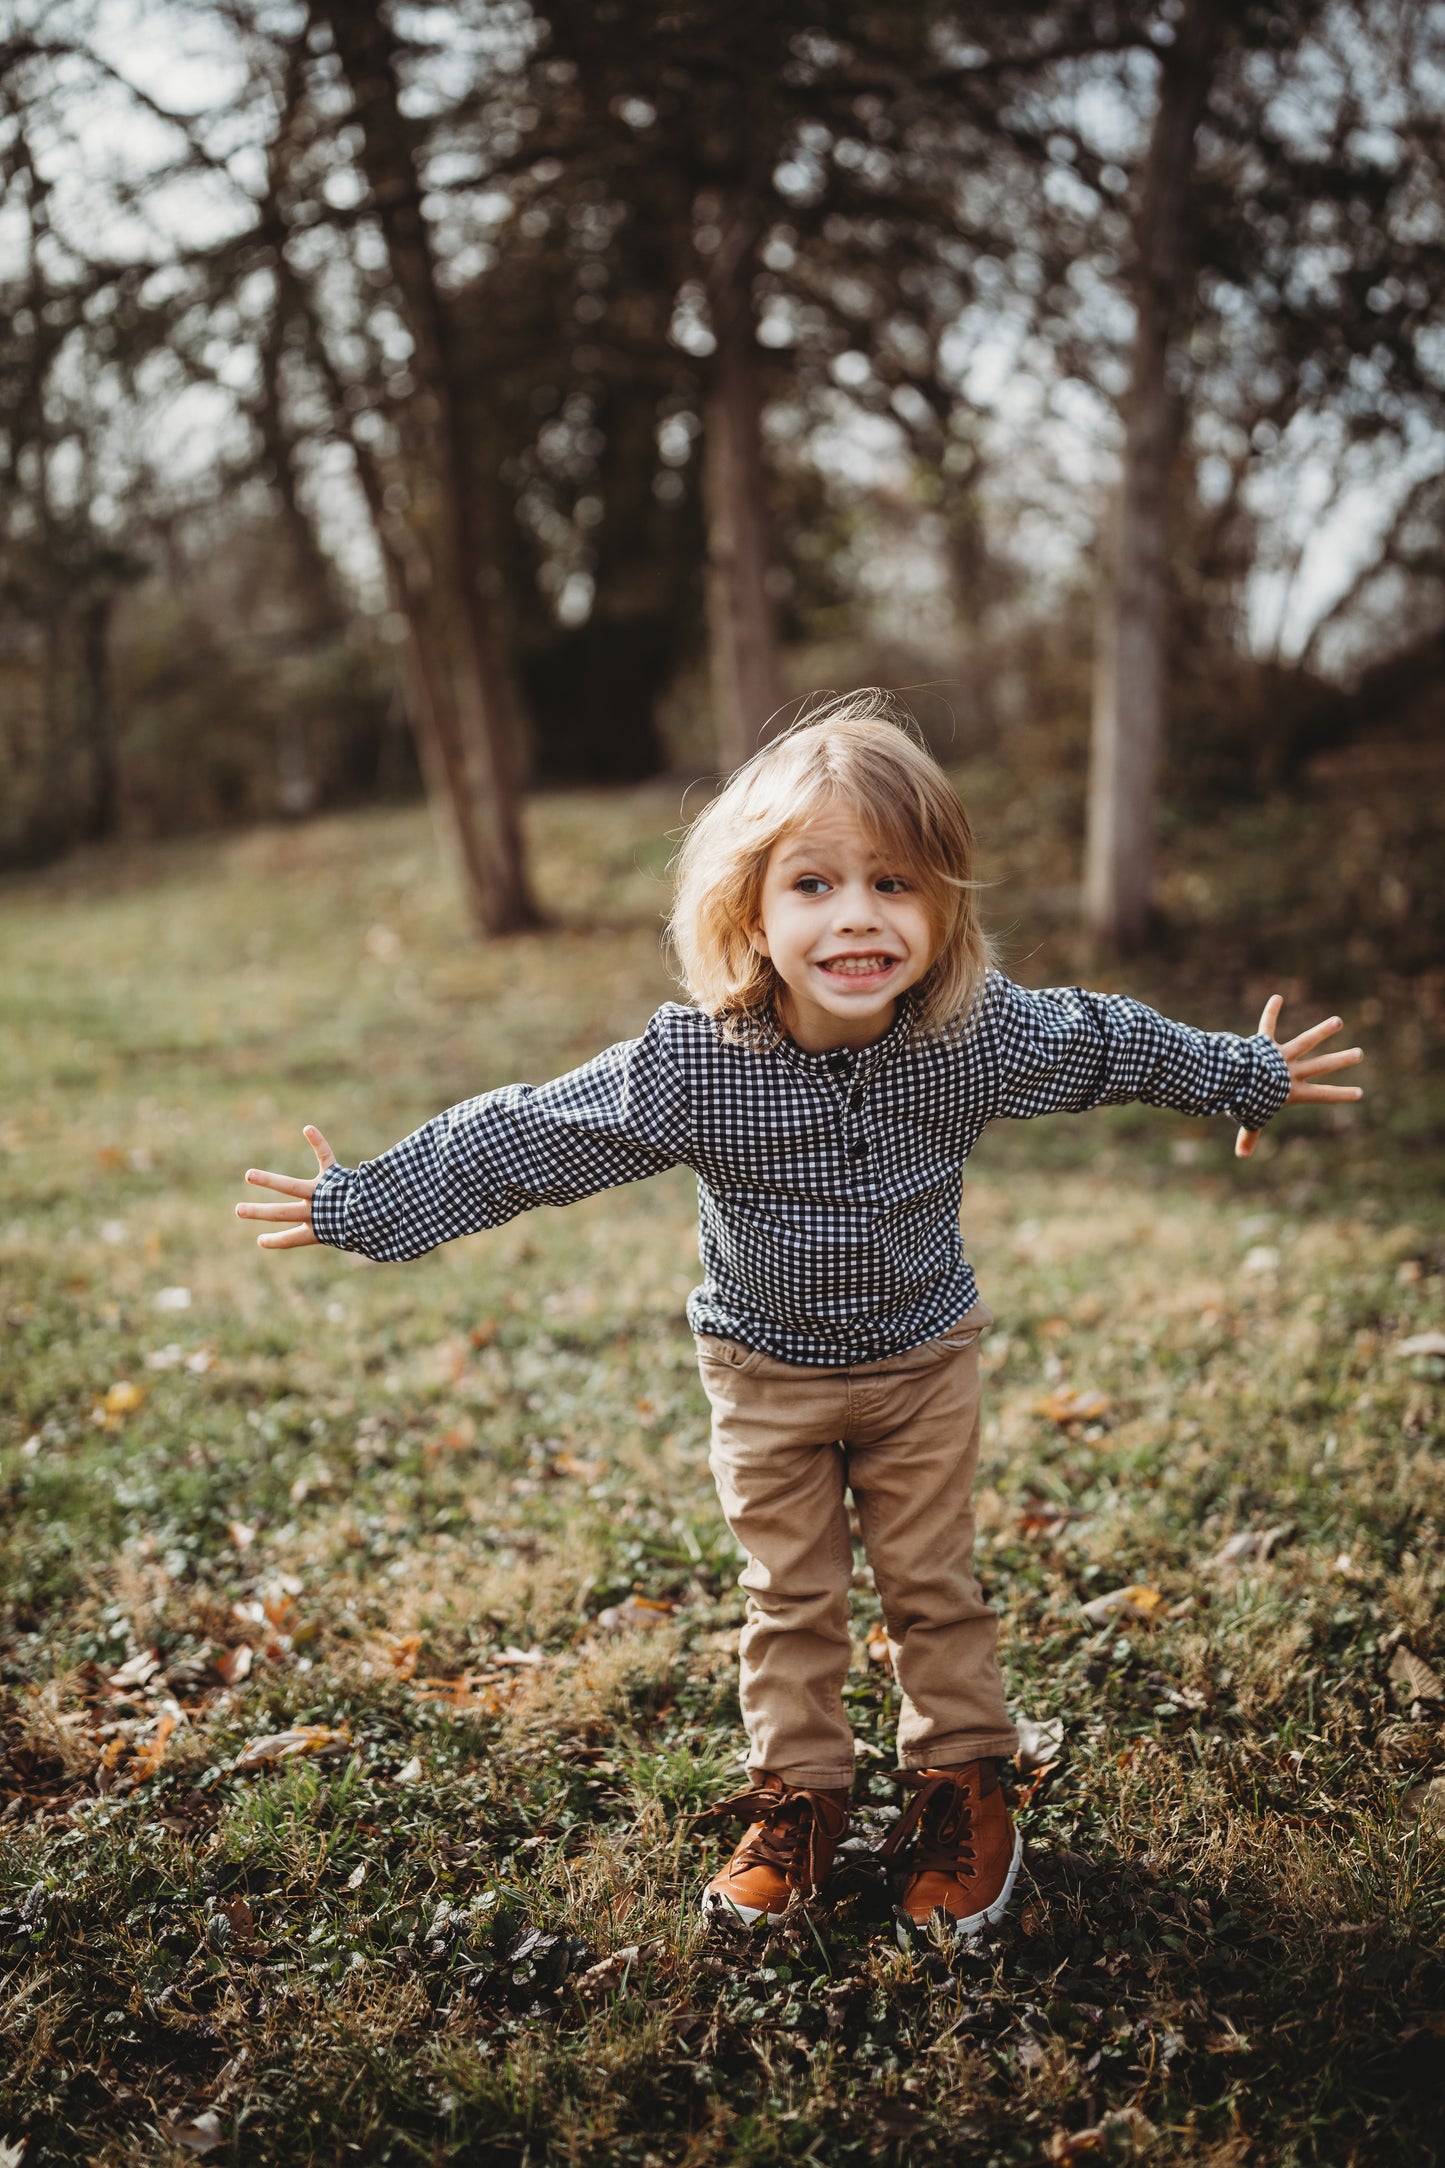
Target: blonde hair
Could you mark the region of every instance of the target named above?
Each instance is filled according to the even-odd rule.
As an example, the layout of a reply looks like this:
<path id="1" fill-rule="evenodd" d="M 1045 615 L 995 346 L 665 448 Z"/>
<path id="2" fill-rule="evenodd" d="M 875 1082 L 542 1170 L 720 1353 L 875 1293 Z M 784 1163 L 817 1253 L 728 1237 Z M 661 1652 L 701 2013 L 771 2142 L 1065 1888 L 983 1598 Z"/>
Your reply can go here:
<path id="1" fill-rule="evenodd" d="M 677 857 L 677 889 L 668 931 L 684 989 L 735 1038 L 751 1037 L 766 1022 L 779 982 L 772 964 L 749 939 L 759 920 L 764 876 L 774 846 L 826 803 L 850 805 L 879 853 L 913 881 L 930 917 L 937 945 L 933 964 L 910 993 L 917 1026 L 935 1034 L 967 1020 L 981 991 L 991 955 L 977 912 L 973 835 L 966 811 L 901 703 L 879 688 L 867 688 L 845 696 L 828 696 L 738 769 L 689 828 Z"/>

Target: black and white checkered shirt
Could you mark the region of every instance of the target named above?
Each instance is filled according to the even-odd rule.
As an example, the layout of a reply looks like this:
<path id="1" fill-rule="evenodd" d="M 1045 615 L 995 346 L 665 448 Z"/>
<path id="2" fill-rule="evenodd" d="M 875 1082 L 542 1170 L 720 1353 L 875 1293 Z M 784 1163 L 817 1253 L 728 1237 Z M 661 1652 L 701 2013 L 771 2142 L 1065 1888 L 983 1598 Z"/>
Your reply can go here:
<path id="1" fill-rule="evenodd" d="M 946 1038 L 920 1035 L 905 1001 L 887 1034 L 862 1052 L 807 1053 L 775 1030 L 750 1045 L 730 1042 L 706 1013 L 674 1003 L 658 1009 L 643 1033 L 543 1087 L 516 1084 L 454 1105 L 375 1160 L 328 1170 L 313 1193 L 312 1222 L 319 1240 L 381 1260 L 410 1259 L 447 1240 L 686 1163 L 698 1175 L 702 1282 L 686 1307 L 694 1331 L 731 1338 L 795 1364 L 853 1366 L 900 1353 L 947 1330 L 978 1298 L 958 1226 L 963 1165 L 987 1122 L 1135 1100 L 1263 1128 L 1289 1094 L 1287 1065 L 1271 1040 L 1192 1030 L 1131 999 L 1070 988 L 1031 993 L 993 972 L 971 1026 Z"/>

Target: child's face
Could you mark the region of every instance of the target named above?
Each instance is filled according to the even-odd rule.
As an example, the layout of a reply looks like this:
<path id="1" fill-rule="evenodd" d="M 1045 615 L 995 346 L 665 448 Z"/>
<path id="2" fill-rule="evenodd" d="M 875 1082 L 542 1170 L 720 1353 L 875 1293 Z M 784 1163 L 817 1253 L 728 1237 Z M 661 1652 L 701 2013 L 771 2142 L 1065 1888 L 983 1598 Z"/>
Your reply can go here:
<path id="1" fill-rule="evenodd" d="M 935 939 L 929 914 L 905 870 L 885 862 L 848 805 L 829 806 L 781 838 L 771 853 L 763 882 L 759 924 L 750 931 L 754 946 L 771 961 L 780 981 L 779 1020 L 797 1043 L 809 1051 L 869 1045 L 889 1028 L 901 994 L 925 975 L 935 956 Z"/>

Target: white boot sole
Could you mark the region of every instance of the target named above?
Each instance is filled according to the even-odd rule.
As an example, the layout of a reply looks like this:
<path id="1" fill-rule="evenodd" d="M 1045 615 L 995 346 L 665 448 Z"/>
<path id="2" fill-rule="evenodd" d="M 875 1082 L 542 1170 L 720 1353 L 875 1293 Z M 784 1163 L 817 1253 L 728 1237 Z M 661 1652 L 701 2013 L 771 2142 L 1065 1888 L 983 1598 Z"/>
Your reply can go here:
<path id="1" fill-rule="evenodd" d="M 1023 1856 L 1022 1835 L 1015 1830 L 1012 1857 L 1001 1892 L 992 1904 L 974 1914 L 957 1919 L 952 1924 L 952 1937 L 955 1941 L 971 1939 L 1001 1920 L 1009 1904 Z M 917 1922 L 900 1918 L 895 1929 L 900 1948 L 909 1949 L 915 1936 L 927 1930 Z"/>
<path id="2" fill-rule="evenodd" d="M 774 1913 L 741 1905 L 730 1899 L 717 1897 L 709 1890 L 705 1890 L 701 1902 L 703 1916 L 709 1923 L 730 1926 L 750 1927 L 765 1918 L 769 1924 L 780 1924 L 788 1915 L 788 1909 Z"/>

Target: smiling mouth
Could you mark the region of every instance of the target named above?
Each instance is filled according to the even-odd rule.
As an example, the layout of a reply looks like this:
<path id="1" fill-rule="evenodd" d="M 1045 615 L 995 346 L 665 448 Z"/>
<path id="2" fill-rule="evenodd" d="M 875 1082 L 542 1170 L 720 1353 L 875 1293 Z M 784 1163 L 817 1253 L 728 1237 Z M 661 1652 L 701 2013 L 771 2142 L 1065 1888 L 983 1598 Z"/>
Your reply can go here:
<path id="1" fill-rule="evenodd" d="M 840 956 L 820 961 L 819 968 L 835 976 L 861 979 L 881 976 L 895 966 L 900 959 L 876 952 L 872 954 Z"/>

